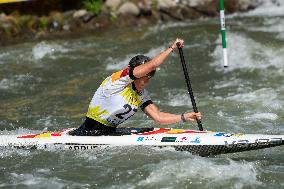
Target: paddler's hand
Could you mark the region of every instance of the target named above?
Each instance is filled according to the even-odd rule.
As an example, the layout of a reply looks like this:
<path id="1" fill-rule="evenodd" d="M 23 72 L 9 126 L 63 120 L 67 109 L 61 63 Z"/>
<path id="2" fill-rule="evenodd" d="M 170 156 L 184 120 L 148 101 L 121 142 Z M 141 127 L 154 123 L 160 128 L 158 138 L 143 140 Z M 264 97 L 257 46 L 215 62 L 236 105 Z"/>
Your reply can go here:
<path id="1" fill-rule="evenodd" d="M 177 38 L 174 43 L 169 47 L 173 50 L 176 48 L 177 48 L 177 42 L 179 45 L 179 47 L 183 48 L 184 46 L 184 40 L 179 38 Z"/>
<path id="2" fill-rule="evenodd" d="M 199 111 L 198 113 L 193 112 L 191 113 L 185 113 L 184 116 L 185 120 L 188 121 L 195 121 L 197 118 L 197 120 L 201 120 L 202 119 L 202 115 Z"/>

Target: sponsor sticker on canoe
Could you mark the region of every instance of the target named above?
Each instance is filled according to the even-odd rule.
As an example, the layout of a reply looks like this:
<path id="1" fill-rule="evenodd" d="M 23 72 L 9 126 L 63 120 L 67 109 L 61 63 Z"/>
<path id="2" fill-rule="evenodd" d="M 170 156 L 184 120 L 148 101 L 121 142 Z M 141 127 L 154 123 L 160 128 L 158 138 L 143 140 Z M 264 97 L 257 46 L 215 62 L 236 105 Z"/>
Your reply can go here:
<path id="1" fill-rule="evenodd" d="M 153 136 L 148 136 L 144 137 L 140 136 L 142 137 L 138 137 L 137 140 L 138 142 L 147 141 L 156 141 L 160 139 L 156 139 L 158 138 Z"/>
<path id="2" fill-rule="evenodd" d="M 235 137 L 239 137 L 245 134 L 239 133 L 232 133 L 234 134 L 221 132 L 219 133 L 214 134 L 214 136 L 228 137 L 235 136 Z"/>
<path id="3" fill-rule="evenodd" d="M 163 137 L 161 141 L 162 142 L 175 142 L 177 138 L 178 137 Z"/>
<path id="4" fill-rule="evenodd" d="M 139 135 L 148 135 L 163 134 L 161 133 L 166 134 L 200 134 L 209 133 L 209 131 L 200 131 L 188 130 L 180 129 L 164 128 L 159 128 L 159 129 L 147 132 L 136 134 Z"/>
<path id="5" fill-rule="evenodd" d="M 200 137 L 197 137 L 193 140 L 189 142 L 191 143 L 200 143 L 201 142 Z"/>
<path id="6" fill-rule="evenodd" d="M 144 137 L 138 137 L 137 140 L 138 142 L 142 142 L 144 139 Z"/>

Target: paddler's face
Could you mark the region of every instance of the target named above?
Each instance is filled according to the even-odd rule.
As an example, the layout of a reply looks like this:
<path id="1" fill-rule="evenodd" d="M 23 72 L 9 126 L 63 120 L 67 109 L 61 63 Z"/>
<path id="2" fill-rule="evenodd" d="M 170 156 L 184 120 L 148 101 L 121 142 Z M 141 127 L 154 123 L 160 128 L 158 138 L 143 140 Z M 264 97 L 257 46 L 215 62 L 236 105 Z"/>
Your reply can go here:
<path id="1" fill-rule="evenodd" d="M 148 76 L 144 76 L 144 77 L 137 79 L 134 81 L 135 86 L 138 91 L 140 91 L 145 88 L 148 84 L 150 80 L 150 77 Z"/>

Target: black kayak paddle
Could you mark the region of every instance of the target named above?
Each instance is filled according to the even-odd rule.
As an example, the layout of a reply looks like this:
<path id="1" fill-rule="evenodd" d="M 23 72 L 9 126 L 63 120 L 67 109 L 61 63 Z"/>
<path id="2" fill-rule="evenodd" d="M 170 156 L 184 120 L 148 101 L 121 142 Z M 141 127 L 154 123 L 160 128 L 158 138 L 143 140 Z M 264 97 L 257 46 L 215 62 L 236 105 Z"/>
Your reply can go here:
<path id="1" fill-rule="evenodd" d="M 190 96 L 194 112 L 197 113 L 198 113 L 198 111 L 195 100 L 193 93 L 193 91 L 191 85 L 190 80 L 187 69 L 186 64 L 184 58 L 182 47 L 180 47 L 180 43 L 175 44 L 177 45 L 179 52 L 182 65 L 185 78 L 188 90 L 188 92 Z M 201 121 L 196 118 L 196 119 L 198 126 L 199 130 L 202 131 L 203 131 L 203 129 Z"/>

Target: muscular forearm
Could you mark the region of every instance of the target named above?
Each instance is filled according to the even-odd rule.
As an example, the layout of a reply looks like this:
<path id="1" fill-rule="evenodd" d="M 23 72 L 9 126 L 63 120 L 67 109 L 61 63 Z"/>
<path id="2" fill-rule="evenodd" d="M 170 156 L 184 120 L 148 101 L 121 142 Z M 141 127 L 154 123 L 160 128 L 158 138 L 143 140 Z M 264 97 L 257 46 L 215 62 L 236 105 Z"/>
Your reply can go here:
<path id="1" fill-rule="evenodd" d="M 149 63 L 150 65 L 151 63 L 151 66 L 155 69 L 161 65 L 166 59 L 173 50 L 173 48 L 167 48 L 167 49 L 152 59 Z"/>
<path id="2" fill-rule="evenodd" d="M 178 115 L 164 112 L 161 112 L 156 105 L 152 104 L 149 104 L 144 110 L 145 113 L 149 116 L 158 124 L 171 124 L 183 121 L 191 121 L 198 119 L 200 120 L 202 117 L 201 113 L 200 112 L 196 113 L 193 112 L 189 113 L 184 113 L 183 116 L 183 120 L 182 119 L 181 115 L 179 113 Z"/>
<path id="3" fill-rule="evenodd" d="M 177 48 L 177 43 L 181 44 L 178 46 L 183 47 L 184 43 L 185 42 L 181 39 L 177 38 L 173 43 L 171 46 L 161 53 L 153 58 L 152 60 L 146 63 L 136 67 L 135 68 L 133 71 L 133 75 L 138 78 L 144 77 L 145 76 L 149 73 L 157 68 L 162 64 L 163 64 L 166 59 L 172 51 L 176 48 Z"/>
<path id="4" fill-rule="evenodd" d="M 171 114 L 172 113 L 159 112 L 158 115 L 159 116 L 155 118 L 157 119 L 154 119 L 157 124 L 171 124 L 183 121 L 181 119 L 181 115 Z"/>
<path id="5" fill-rule="evenodd" d="M 140 65 L 140 66 L 135 67 L 134 72 L 133 70 L 133 75 L 138 78 L 140 78 L 146 75 L 160 66 L 166 59 L 173 50 L 172 48 L 167 48 L 167 49 L 155 57 L 150 61 L 145 64 Z"/>
<path id="6" fill-rule="evenodd" d="M 144 110 L 145 113 L 149 116 L 158 124 L 169 124 L 176 123 L 181 121 L 181 115 L 178 115 L 170 113 L 163 112 L 159 111 L 158 107 L 156 105 L 152 104 L 149 104 Z"/>

